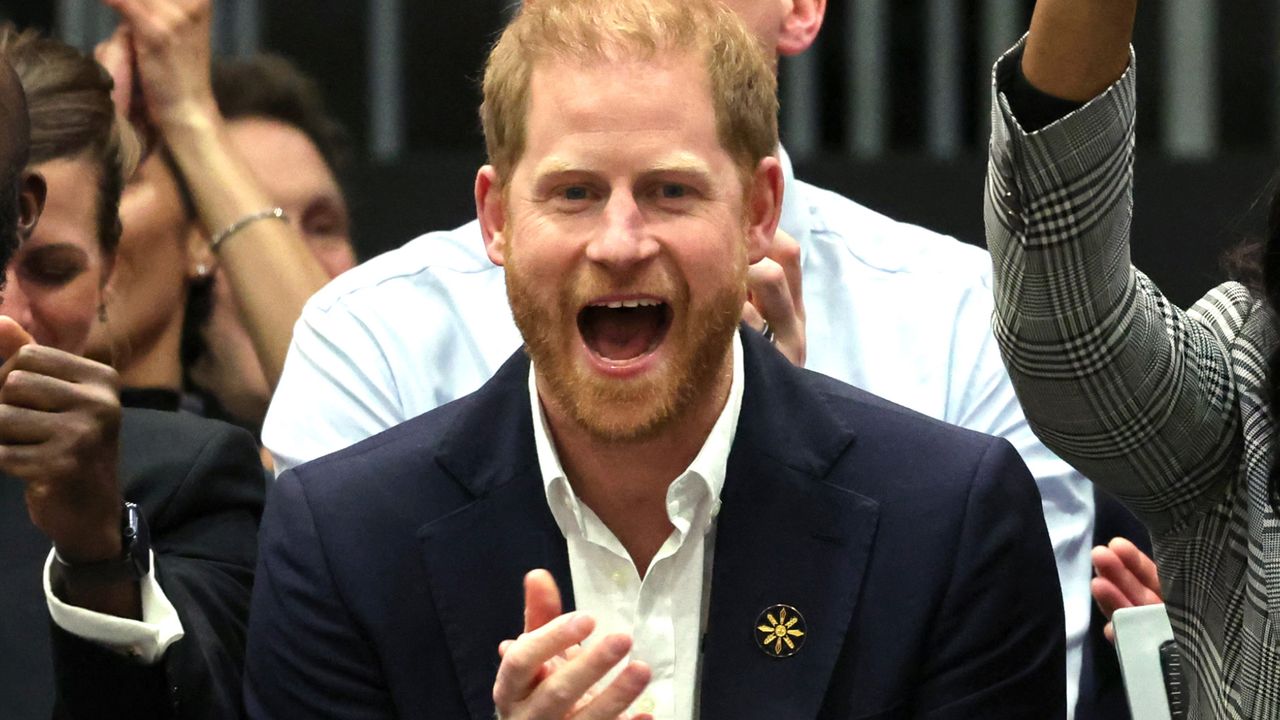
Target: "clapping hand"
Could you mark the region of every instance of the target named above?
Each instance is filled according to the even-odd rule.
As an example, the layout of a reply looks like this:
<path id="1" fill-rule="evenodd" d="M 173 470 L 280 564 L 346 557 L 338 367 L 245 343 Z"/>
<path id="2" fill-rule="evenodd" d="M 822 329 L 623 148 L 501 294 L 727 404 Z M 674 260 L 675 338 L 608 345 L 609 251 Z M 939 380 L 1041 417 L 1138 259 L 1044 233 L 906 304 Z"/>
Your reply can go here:
<path id="1" fill-rule="evenodd" d="M 525 630 L 517 639 L 504 641 L 499 648 L 501 660 L 493 695 L 499 718 L 503 720 L 611 720 L 628 717 L 623 714 L 648 685 L 651 676 L 649 668 L 642 662 L 630 661 L 608 685 L 598 690 L 594 689 L 606 674 L 623 660 L 631 649 L 631 637 L 619 634 L 610 635 L 585 648 L 580 645 L 594 631 L 595 621 L 589 616 L 579 612 L 563 614 L 559 591 L 552 576 L 545 570 L 534 570 L 525 577 Z M 650 715 L 634 715 L 631 720 L 651 720 Z"/>
<path id="2" fill-rule="evenodd" d="M 743 319 L 754 329 L 763 330 L 766 320 L 776 348 L 795 365 L 803 367 L 806 356 L 806 331 L 801 279 L 801 250 L 798 242 L 779 228 L 765 257 L 748 268 L 748 301 L 743 310 Z"/>

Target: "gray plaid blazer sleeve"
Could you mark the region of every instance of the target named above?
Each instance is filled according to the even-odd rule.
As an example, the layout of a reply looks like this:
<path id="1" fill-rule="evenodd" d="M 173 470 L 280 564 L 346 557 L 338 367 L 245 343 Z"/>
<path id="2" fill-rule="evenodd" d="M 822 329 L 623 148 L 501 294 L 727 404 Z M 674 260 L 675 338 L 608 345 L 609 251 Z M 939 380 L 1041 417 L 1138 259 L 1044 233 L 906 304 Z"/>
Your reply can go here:
<path id="1" fill-rule="evenodd" d="M 993 130 L 985 195 L 985 227 L 994 266 L 995 312 L 992 326 L 1027 418 L 1046 445 L 1126 503 L 1156 533 L 1175 528 L 1217 500 L 1239 465 L 1243 442 L 1230 354 L 1244 322 L 1257 303 L 1238 283 L 1219 286 L 1186 313 L 1168 302 L 1151 281 L 1130 264 L 1135 87 L 1134 64 L 1114 86 L 1072 114 L 1037 132 L 1024 134 L 999 88 L 1009 64 L 1020 60 L 1020 46 L 1001 59 L 994 73 Z"/>

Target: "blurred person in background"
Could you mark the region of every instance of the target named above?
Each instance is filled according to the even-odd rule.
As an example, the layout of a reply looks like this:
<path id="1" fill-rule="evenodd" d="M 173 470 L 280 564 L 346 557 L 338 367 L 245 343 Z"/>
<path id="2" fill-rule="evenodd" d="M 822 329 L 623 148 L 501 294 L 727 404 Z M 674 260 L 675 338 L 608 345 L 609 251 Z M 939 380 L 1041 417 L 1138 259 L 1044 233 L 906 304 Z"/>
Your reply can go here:
<path id="1" fill-rule="evenodd" d="M 121 232 L 117 209 L 125 174 L 133 168 L 136 144 L 117 118 L 110 95 L 112 80 L 103 68 L 68 45 L 0 26 L 0 60 L 16 69 L 30 103 L 29 178 L 43 178 L 44 212 L 7 265 L 0 316 L 0 499 L 0 705 L 0 717 L 17 720 L 57 718 L 223 718 L 237 716 L 247 608 L 256 554 L 256 530 L 263 503 L 264 481 L 251 436 L 236 427 L 188 415 L 120 407 L 118 375 L 112 368 L 81 356 L 100 305 Z M 22 226 L 32 224 L 24 201 Z"/>
<path id="2" fill-rule="evenodd" d="M 232 145 L 271 199 L 284 210 L 330 278 L 354 266 L 356 259 L 350 236 L 350 216 L 339 176 L 350 160 L 344 131 L 326 110 L 317 84 L 287 60 L 280 56 L 260 55 L 246 59 L 221 61 L 214 64 L 213 90 Z M 196 387 L 214 397 L 230 420 L 258 432 L 272 392 L 242 318 L 244 313 L 223 270 L 219 266 L 211 283 L 212 301 L 199 300 L 210 308 L 207 313 L 189 312 L 184 359 L 189 388 Z"/>
<path id="3" fill-rule="evenodd" d="M 254 429 L 259 423 L 266 396 L 279 376 L 294 323 L 306 299 L 335 273 L 354 262 L 346 235 L 345 204 L 325 200 L 337 220 L 322 220 L 324 238 L 309 244 L 304 237 L 307 213 L 319 217 L 329 211 L 262 177 L 279 174 L 279 168 L 245 162 L 244 148 L 259 162 L 280 161 L 252 148 L 264 131 L 280 132 L 279 123 L 248 113 L 232 124 L 219 112 L 211 78 L 209 0 L 103 0 L 123 18 L 114 35 L 99 48 L 98 57 L 115 78 L 117 109 L 143 129 L 151 150 L 122 198 L 121 213 L 125 229 L 103 316 L 95 328 L 89 353 L 95 358 L 111 361 L 120 371 L 130 404 L 178 410 L 185 389 L 196 388 L 194 410 L 202 414 L 227 417 Z M 237 309 L 257 363 L 247 362 L 244 352 L 224 350 L 244 340 L 230 328 Z M 340 197 L 328 166 L 323 168 L 321 194 Z M 278 149 L 300 137 L 268 138 Z M 294 180 L 317 172 L 293 166 Z M 219 319 L 205 332 L 201 321 L 210 316 Z M 228 392 L 228 407 L 223 410 L 219 390 Z M 213 387 L 201 388 L 194 376 L 205 378 Z M 215 275 L 225 289 L 215 292 Z M 204 359 L 204 348 L 219 348 Z"/>

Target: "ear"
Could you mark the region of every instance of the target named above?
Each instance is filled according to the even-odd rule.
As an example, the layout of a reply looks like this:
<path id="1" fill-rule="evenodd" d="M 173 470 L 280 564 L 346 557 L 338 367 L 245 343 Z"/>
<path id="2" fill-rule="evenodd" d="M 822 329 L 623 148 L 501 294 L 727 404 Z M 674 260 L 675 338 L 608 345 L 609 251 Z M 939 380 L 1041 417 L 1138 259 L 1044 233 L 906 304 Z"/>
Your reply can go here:
<path id="1" fill-rule="evenodd" d="M 37 223 L 44 209 L 47 193 L 47 184 L 42 175 L 34 171 L 24 170 L 22 175 L 18 203 L 17 229 L 19 238 L 24 241 L 29 238 Z"/>
<path id="2" fill-rule="evenodd" d="M 209 245 L 208 239 L 198 222 L 189 222 L 187 229 L 185 241 L 186 245 L 186 273 L 189 280 L 195 280 L 211 276 L 217 265 L 217 259 Z"/>
<path id="3" fill-rule="evenodd" d="M 501 181 L 495 168 L 490 165 L 485 165 L 478 171 L 474 187 L 476 211 L 481 228 L 487 255 L 495 265 L 501 266 L 505 265 L 506 241 L 505 236 L 506 214 L 505 200 Z"/>
<path id="4" fill-rule="evenodd" d="M 822 25 L 825 16 L 826 0 L 791 0 L 791 9 L 784 17 L 778 40 L 777 50 L 780 55 L 789 56 L 797 55 L 807 50 L 814 42 Z"/>
<path id="5" fill-rule="evenodd" d="M 750 186 L 745 194 L 747 226 L 748 262 L 753 265 L 768 253 L 780 221 L 784 188 L 784 178 L 782 169 L 778 158 L 770 156 L 761 160 L 752 176 Z"/>

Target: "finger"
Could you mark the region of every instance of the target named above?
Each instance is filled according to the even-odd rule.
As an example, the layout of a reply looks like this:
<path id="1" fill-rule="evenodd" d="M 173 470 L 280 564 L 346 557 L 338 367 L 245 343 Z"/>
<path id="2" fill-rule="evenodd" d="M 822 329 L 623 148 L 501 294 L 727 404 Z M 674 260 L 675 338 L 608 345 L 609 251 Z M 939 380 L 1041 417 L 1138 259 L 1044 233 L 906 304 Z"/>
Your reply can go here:
<path id="1" fill-rule="evenodd" d="M 523 635 L 507 647 L 499 667 L 493 694 L 495 703 L 500 710 L 525 699 L 543 677 L 545 664 L 571 646 L 580 643 L 587 638 L 595 627 L 595 622 L 591 617 L 580 613 L 572 613 L 562 616 L 529 633 Z"/>
<path id="2" fill-rule="evenodd" d="M 0 444 L 0 472 L 15 478 L 23 479 L 41 476 L 48 465 L 48 455 L 44 450 L 43 444 L 12 445 Z"/>
<path id="3" fill-rule="evenodd" d="M 1132 607 L 1130 600 L 1112 583 L 1103 578 L 1099 577 L 1091 580 L 1090 588 L 1092 596 L 1104 616 L 1109 620 L 1117 609 Z"/>
<path id="4" fill-rule="evenodd" d="M 1162 597 L 1157 567 L 1153 560 L 1129 540 L 1121 537 L 1111 539 L 1108 548 L 1115 553 L 1129 570 L 1150 593 L 1158 598 Z"/>
<path id="5" fill-rule="evenodd" d="M 615 718 L 625 711 L 647 688 L 651 679 L 651 670 L 644 662 L 632 661 L 600 692 L 578 713 L 574 715 L 575 720 L 602 720 Z M 647 717 L 647 714 L 641 714 L 632 719 Z"/>
<path id="6" fill-rule="evenodd" d="M 51 347 L 32 344 L 21 346 L 0 371 L 0 385 L 4 382 L 4 375 L 14 370 L 21 370 L 77 384 L 101 386 L 113 390 L 119 388 L 119 377 L 117 372 L 108 365 Z"/>
<path id="7" fill-rule="evenodd" d="M 0 404 L 0 445 L 26 445 L 42 443 L 56 436 L 61 429 L 60 414 L 52 413 L 4 404 Z"/>
<path id="8" fill-rule="evenodd" d="M 779 331 L 794 325 L 796 318 L 792 299 L 785 271 L 778 263 L 767 257 L 750 266 L 748 273 L 748 282 L 749 300 L 766 320 Z"/>
<path id="9" fill-rule="evenodd" d="M 7 373 L 0 385 L 0 402 L 5 406 L 55 413 L 97 402 L 92 389 L 69 381 L 16 368 Z M 105 397 L 100 400 L 110 401 Z"/>
<path id="10" fill-rule="evenodd" d="M 31 335 L 25 331 L 18 322 L 7 316 L 0 315 L 0 360 L 6 361 L 16 354 L 21 347 L 35 342 Z"/>
<path id="11" fill-rule="evenodd" d="M 1113 623 L 1109 620 L 1104 627 L 1103 632 L 1106 639 L 1113 644 L 1115 643 L 1115 637 Z"/>
<path id="12" fill-rule="evenodd" d="M 585 695 L 625 658 L 632 648 L 632 640 L 628 635 L 614 634 L 606 637 L 563 665 L 531 694 L 527 709 L 530 717 L 563 717 L 579 704 Z M 614 718 L 625 710 L 649 682 L 647 676 L 634 693 L 627 699 L 624 693 L 616 690 L 609 694 L 609 688 L 598 694 L 574 717 L 587 718 Z M 621 688 L 628 691 L 635 683 L 632 677 L 630 682 L 624 681 Z M 618 682 L 616 677 L 611 686 Z"/>
<path id="13" fill-rule="evenodd" d="M 758 332 L 763 332 L 764 326 L 764 320 L 757 309 L 749 301 L 743 305 L 742 318 L 750 327 Z"/>
<path id="14" fill-rule="evenodd" d="M 789 290 L 791 291 L 793 303 L 800 317 L 804 317 L 802 285 L 802 265 L 801 248 L 798 241 L 780 228 L 775 232 L 775 237 L 768 256 L 782 267 L 786 275 Z"/>
<path id="15" fill-rule="evenodd" d="M 1145 585 L 1132 571 L 1115 552 L 1108 547 L 1100 546 L 1094 548 L 1091 554 L 1091 559 L 1098 575 L 1112 583 L 1125 597 L 1130 605 L 1142 605 L 1160 602 L 1160 596 Z"/>
<path id="16" fill-rule="evenodd" d="M 552 575 L 546 569 L 536 569 L 526 574 L 524 579 L 525 599 L 524 629 L 526 633 L 541 627 L 562 614 L 562 603 L 558 587 Z"/>

